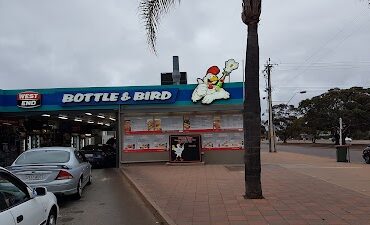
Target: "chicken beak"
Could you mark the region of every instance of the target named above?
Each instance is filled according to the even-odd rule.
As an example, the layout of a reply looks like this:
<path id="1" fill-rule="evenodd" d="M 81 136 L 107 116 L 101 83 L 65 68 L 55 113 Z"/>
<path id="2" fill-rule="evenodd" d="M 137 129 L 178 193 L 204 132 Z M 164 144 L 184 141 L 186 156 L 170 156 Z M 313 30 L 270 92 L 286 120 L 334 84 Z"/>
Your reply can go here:
<path id="1" fill-rule="evenodd" d="M 216 76 L 212 76 L 210 79 L 210 81 L 214 84 L 218 81 L 218 77 Z"/>

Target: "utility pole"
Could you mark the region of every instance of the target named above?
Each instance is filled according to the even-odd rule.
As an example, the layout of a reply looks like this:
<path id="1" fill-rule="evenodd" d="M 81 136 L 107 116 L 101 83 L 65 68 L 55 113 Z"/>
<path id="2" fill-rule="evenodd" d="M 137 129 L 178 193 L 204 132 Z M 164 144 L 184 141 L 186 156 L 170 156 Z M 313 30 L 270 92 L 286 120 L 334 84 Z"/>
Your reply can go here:
<path id="1" fill-rule="evenodd" d="M 339 143 L 340 141 L 339 145 L 342 146 L 343 138 L 342 134 L 343 130 L 343 123 L 342 118 L 339 118 L 339 136 L 340 134 Z"/>
<path id="2" fill-rule="evenodd" d="M 267 73 L 268 85 L 267 89 L 268 95 L 268 104 L 269 118 L 268 122 L 269 146 L 269 152 L 276 152 L 275 143 L 275 135 L 273 123 L 272 106 L 272 99 L 271 94 L 272 90 L 271 85 L 271 70 L 273 66 L 271 63 L 270 57 L 265 66 L 265 72 Z"/>

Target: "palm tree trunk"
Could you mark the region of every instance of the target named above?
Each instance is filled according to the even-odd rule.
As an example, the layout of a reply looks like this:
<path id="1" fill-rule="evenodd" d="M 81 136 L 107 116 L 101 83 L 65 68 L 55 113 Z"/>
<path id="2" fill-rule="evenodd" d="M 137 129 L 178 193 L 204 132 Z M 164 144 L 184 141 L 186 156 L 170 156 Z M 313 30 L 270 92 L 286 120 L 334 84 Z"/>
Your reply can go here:
<path id="1" fill-rule="evenodd" d="M 261 171 L 260 148 L 260 131 L 261 121 L 260 114 L 261 110 L 260 105 L 259 80 L 259 55 L 258 32 L 258 21 L 255 23 L 248 23 L 248 29 L 247 46 L 246 55 L 245 78 L 245 89 L 244 112 L 243 116 L 244 118 L 244 128 L 245 154 L 244 158 L 245 164 L 245 183 L 246 189 L 245 194 L 245 198 L 252 199 L 259 199 L 263 198 L 261 184 Z"/>

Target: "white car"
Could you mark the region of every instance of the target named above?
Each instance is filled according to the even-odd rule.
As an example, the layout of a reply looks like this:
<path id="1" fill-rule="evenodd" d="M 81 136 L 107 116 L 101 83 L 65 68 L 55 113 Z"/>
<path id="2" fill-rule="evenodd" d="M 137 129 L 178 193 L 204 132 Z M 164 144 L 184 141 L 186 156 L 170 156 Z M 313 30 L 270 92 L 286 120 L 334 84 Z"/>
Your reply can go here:
<path id="1" fill-rule="evenodd" d="M 45 187 L 39 187 L 32 189 L 10 172 L 0 166 L 0 224 L 3 225 L 55 225 L 57 220 L 57 216 L 59 212 L 59 208 L 57 204 L 57 200 L 54 194 L 47 191 Z"/>

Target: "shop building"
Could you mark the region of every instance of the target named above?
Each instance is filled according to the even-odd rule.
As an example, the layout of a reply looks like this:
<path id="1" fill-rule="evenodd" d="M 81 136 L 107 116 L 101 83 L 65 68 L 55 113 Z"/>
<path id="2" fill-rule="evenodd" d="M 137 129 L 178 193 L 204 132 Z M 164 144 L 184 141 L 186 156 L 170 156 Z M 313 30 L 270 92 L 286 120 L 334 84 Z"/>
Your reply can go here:
<path id="1" fill-rule="evenodd" d="M 195 96 L 200 85 L 191 84 L 183 85 L 116 87 L 70 88 L 11 90 L 0 90 L 0 154 L 2 159 L 0 163 L 9 164 L 6 159 L 30 148 L 55 145 L 72 146 L 78 148 L 93 143 L 104 143 L 108 137 L 115 137 L 117 141 L 117 164 L 122 163 L 162 161 L 167 162 L 179 162 L 202 161 L 206 163 L 242 163 L 244 154 L 243 147 L 243 121 L 242 117 L 243 99 L 243 83 L 224 83 L 221 88 L 225 93 L 213 99 L 202 96 Z"/>

